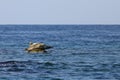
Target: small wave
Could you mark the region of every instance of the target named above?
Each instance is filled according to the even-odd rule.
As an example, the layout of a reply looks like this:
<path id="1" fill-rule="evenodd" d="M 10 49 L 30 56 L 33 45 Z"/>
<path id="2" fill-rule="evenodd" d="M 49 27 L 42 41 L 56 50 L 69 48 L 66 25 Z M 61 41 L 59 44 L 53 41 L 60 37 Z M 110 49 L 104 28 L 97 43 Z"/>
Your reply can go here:
<path id="1" fill-rule="evenodd" d="M 0 62 L 0 71 L 9 72 L 18 72 L 33 73 L 46 72 L 46 73 L 51 72 L 49 70 L 53 69 L 54 70 L 58 69 L 62 69 L 66 66 L 65 65 L 64 63 L 59 63 L 49 62 L 45 62 L 31 61 L 16 61 L 12 60 L 14 61 L 8 61 Z"/>

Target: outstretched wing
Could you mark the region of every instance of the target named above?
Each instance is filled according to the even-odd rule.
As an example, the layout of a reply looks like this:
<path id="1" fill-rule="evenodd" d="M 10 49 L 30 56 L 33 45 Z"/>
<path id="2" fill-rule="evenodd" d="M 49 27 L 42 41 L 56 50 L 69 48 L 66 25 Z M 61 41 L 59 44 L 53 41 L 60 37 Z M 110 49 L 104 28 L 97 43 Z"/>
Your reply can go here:
<path id="1" fill-rule="evenodd" d="M 38 48 L 43 49 L 44 48 L 44 44 L 40 43 L 33 43 L 33 44 L 29 46 L 29 48 L 34 49 L 40 49 Z"/>

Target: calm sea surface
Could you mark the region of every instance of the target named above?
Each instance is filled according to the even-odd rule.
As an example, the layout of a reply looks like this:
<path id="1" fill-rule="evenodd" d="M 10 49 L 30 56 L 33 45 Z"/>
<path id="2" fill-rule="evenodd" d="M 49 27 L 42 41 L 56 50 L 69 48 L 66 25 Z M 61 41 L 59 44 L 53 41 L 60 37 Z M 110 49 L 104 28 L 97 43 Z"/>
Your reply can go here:
<path id="1" fill-rule="evenodd" d="M 0 28 L 0 80 L 120 80 L 120 26 L 118 25 L 112 25 L 108 26 L 102 25 L 83 25 L 85 26 L 79 25 L 53 25 L 55 26 L 49 25 L 44 26 L 40 25 L 1 25 Z M 55 48 L 48 50 L 48 52 L 46 53 L 28 53 L 23 50 L 28 47 L 29 42 L 42 42 Z"/>

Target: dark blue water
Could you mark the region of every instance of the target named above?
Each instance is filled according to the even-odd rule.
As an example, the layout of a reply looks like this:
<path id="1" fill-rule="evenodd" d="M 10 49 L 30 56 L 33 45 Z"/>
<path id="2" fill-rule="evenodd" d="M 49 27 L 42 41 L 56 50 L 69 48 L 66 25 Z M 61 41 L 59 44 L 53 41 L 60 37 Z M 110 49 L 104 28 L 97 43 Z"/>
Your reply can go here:
<path id="1" fill-rule="evenodd" d="M 49 25 L 44 26 L 38 25 L 1 25 L 0 28 L 0 80 L 120 80 L 120 26 L 116 25 L 85 25 L 53 25 L 55 26 Z M 54 47 L 54 48 L 47 51 L 47 53 L 28 53 L 23 50 L 27 48 L 30 41 L 35 42 L 44 42 L 44 43 Z"/>

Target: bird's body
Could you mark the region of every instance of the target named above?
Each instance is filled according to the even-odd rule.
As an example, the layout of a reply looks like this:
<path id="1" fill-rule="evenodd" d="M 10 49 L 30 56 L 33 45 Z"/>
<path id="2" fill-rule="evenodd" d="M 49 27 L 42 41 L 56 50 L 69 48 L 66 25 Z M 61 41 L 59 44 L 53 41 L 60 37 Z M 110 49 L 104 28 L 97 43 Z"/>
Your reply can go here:
<path id="1" fill-rule="evenodd" d="M 45 52 L 47 48 L 48 49 L 53 47 L 49 46 L 48 46 L 43 43 L 30 43 L 29 47 L 25 49 L 27 50 L 25 51 L 32 52 Z"/>

